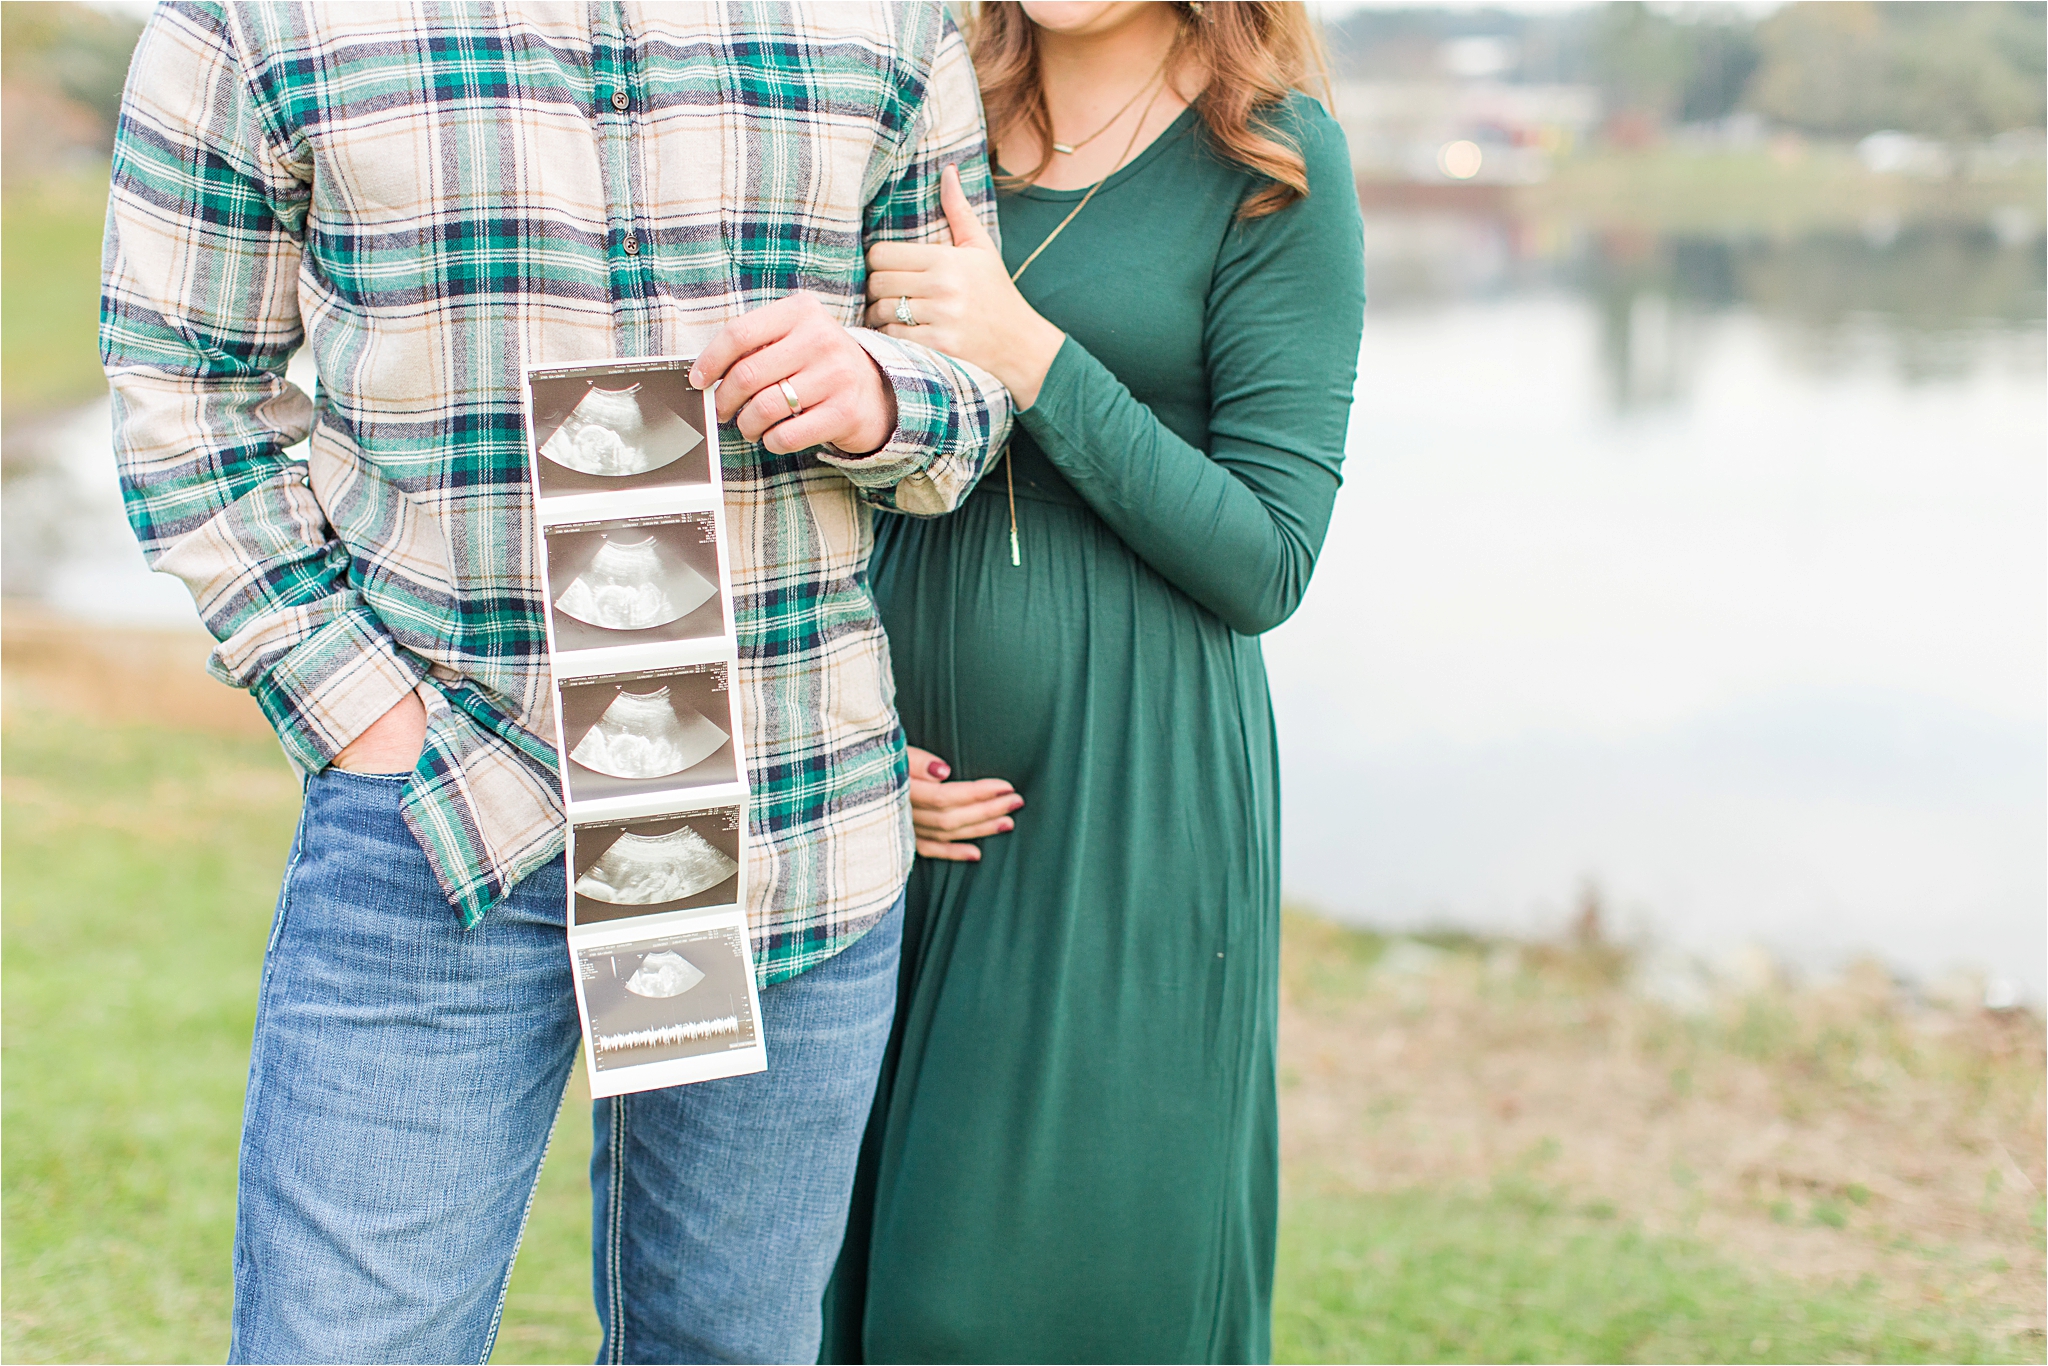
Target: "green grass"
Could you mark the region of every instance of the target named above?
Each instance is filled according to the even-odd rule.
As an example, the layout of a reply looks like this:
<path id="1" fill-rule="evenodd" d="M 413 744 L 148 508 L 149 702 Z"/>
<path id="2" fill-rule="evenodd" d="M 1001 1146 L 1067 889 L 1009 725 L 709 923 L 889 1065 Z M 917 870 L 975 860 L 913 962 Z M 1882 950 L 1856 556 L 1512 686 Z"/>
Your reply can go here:
<path id="1" fill-rule="evenodd" d="M 296 810 L 296 792 L 274 744 L 82 722 L 12 702 L 6 728 L 4 1029 L 4 1326 L 0 1356 L 10 1361 L 218 1361 L 227 1346 L 236 1140 L 255 995 L 269 917 Z M 1419 1191 L 1366 1195 L 1316 1187 L 1313 1173 L 1290 1172 L 1275 1311 L 1276 1357 L 1286 1361 L 1795 1360 L 2002 1360 L 2010 1350 L 1960 1311 L 1898 1309 L 1868 1287 L 1813 1287 L 1749 1272 L 1684 1236 L 1649 1236 L 1607 1205 L 1567 1206 L 1517 1183 L 1480 1197 Z M 590 1131 L 576 1082 L 541 1182 L 494 1360 L 509 1362 L 588 1361 L 597 1343 L 589 1296 L 587 1166 Z M 1360 938 L 1350 956 L 1316 952 L 1332 973 L 1364 968 L 1380 946 Z M 1340 932 L 1290 919 L 1293 952 Z"/>
<path id="2" fill-rule="evenodd" d="M 596 1355 L 599 1331 L 591 1294 L 590 1230 L 591 1214 L 587 1173 L 592 1144 L 587 1085 L 580 1072 L 572 1082 L 544 1168 L 514 1272 L 505 1314 L 492 1360 L 499 1363 L 558 1363 L 591 1361 Z"/>
<path id="3" fill-rule="evenodd" d="M 227 1348 L 236 1149 L 257 982 L 276 888 L 296 815 L 296 790 L 274 743 L 133 728 L 97 727 L 11 705 L 4 750 L 5 957 L 0 973 L 5 1246 L 0 1358 L 10 1361 L 219 1361 Z M 572 1090 L 515 1274 L 497 1361 L 589 1361 L 597 1343 L 588 1287 L 587 1113 Z"/>
<path id="4" fill-rule="evenodd" d="M 8 186 L 0 202 L 0 400 L 11 419 L 54 411 L 95 398 L 106 389 L 97 349 L 99 275 L 107 189 L 107 169 L 103 166 L 69 177 Z"/>
<path id="5" fill-rule="evenodd" d="M 2047 185 L 2038 166 L 2014 168 L 1981 178 L 1934 180 L 1867 173 L 1849 147 L 1813 143 L 1783 157 L 1764 149 L 1696 152 L 1674 147 L 1637 151 L 1603 150 L 1563 158 L 1549 181 L 1515 192 L 1514 201 L 1521 214 L 1657 232 L 1794 234 L 1858 228 L 1873 215 L 1895 215 L 1907 221 L 1941 220 L 1983 223 L 1994 210 L 2013 205 L 2037 214 Z"/>
<path id="6" fill-rule="evenodd" d="M 1380 1196 L 1311 1191 L 1290 1200 L 1283 1224 L 1274 1323 L 1276 1360 L 1308 1362 L 1439 1361 L 1557 1362 L 2005 1361 L 2031 1359 L 2012 1355 L 2012 1341 L 1950 1313 L 1903 1310 L 1885 1301 L 1874 1284 L 1815 1287 L 1747 1272 L 1688 1237 L 1651 1236 L 1617 1219 L 1611 1205 L 1570 1207 L 1533 1188 L 1509 1184 L 1484 1197 L 1410 1191 Z"/>
<path id="7" fill-rule="evenodd" d="M 5 1296 L 7 1357 L 12 1360 L 185 1360 L 221 1354 L 225 1346 L 235 1144 L 248 1037 L 273 883 L 292 825 L 273 749 L 184 735 L 105 730 L 15 716 L 6 736 L 4 1034 Z M 170 800 L 160 835 L 139 829 L 150 793 Z"/>

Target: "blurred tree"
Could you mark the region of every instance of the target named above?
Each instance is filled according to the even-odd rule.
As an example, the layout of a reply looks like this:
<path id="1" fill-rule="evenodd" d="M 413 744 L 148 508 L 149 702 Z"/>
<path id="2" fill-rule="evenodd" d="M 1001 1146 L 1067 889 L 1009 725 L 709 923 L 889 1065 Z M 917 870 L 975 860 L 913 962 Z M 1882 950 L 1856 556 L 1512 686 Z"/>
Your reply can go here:
<path id="1" fill-rule="evenodd" d="M 1595 9 L 1586 38 L 1592 78 L 1599 84 L 1611 115 L 1646 120 L 1655 125 L 1716 120 L 1735 110 L 1759 60 L 1750 19 L 1740 8 L 1720 5 L 1650 6 L 1635 0 L 1624 0 Z"/>
<path id="2" fill-rule="evenodd" d="M 1543 17 L 1495 7 L 1446 9 L 1439 7 L 1354 9 L 1325 23 L 1324 32 L 1334 75 L 1342 79 L 1427 80 L 1444 78 L 1441 56 L 1445 42 L 1466 37 L 1503 37 L 1525 48 L 1530 34 L 1555 27 Z M 1522 79 L 1550 79 L 1548 73 L 1524 74 Z"/>
<path id="3" fill-rule="evenodd" d="M 1353 79 L 1441 80 L 1444 43 L 1464 36 L 1496 35 L 1518 46 L 1519 62 L 1501 78 L 1520 81 L 1591 83 L 1601 88 L 1611 130 L 1648 138 L 1669 123 L 1713 121 L 1745 106 L 1781 124 L 1824 136 L 1857 137 L 1886 128 L 1953 141 L 2044 125 L 2044 47 L 2048 47 L 2048 4 L 1982 0 L 1953 3 L 1873 3 L 1868 0 L 1799 0 L 1758 21 L 1748 5 L 1617 2 L 1566 9 L 1363 7 L 1333 20 L 1327 28 L 1337 75 Z"/>
<path id="4" fill-rule="evenodd" d="M 77 146 L 104 152 L 110 149 L 129 61 L 143 24 L 138 15 L 72 3 L 28 3 L 14 0 L 0 5 L 0 86 L 6 91 L 7 158 L 22 154 L 39 166 Z"/>
<path id="5" fill-rule="evenodd" d="M 1750 106 L 1773 120 L 1813 133 L 1855 137 L 1887 128 L 1950 140 L 1977 139 L 2010 129 L 2041 127 L 2044 122 L 2044 44 L 2048 44 L 2048 6 L 2041 3 L 1872 3 L 1868 0 L 1803 0 L 1781 8 L 1758 25 L 1756 37 L 1762 59 L 1746 97 Z"/>
<path id="6" fill-rule="evenodd" d="M 1684 123 L 1717 120 L 1735 111 L 1758 65 L 1760 55 L 1752 26 L 1741 12 L 1732 7 L 1711 7 L 1684 29 L 1687 52 L 1685 79 L 1676 114 Z"/>
<path id="7" fill-rule="evenodd" d="M 1590 40 L 1592 60 L 1612 120 L 1635 118 L 1659 126 L 1676 114 L 1687 75 L 1687 50 L 1677 24 L 1666 14 L 1653 10 L 1641 0 L 1624 0 L 1597 9 Z"/>

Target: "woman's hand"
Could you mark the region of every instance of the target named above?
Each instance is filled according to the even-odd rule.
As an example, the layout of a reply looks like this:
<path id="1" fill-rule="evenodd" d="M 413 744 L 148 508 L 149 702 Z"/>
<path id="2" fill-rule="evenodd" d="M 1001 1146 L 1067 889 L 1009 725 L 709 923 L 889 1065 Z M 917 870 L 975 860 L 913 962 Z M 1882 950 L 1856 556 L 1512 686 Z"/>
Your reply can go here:
<path id="1" fill-rule="evenodd" d="M 917 854 L 921 857 L 958 861 L 979 861 L 982 852 L 971 841 L 1014 829 L 1011 814 L 1025 803 L 1009 782 L 1001 779 L 949 782 L 950 767 L 932 753 L 913 746 L 908 748 L 912 812 Z"/>
<path id="2" fill-rule="evenodd" d="M 941 200 L 954 246 L 879 242 L 868 250 L 867 325 L 893 337 L 914 341 L 987 370 L 1008 388 L 1019 411 L 1035 403 L 1041 385 L 1065 335 L 1031 308 L 1011 281 L 998 248 L 975 215 L 963 191 L 955 166 L 942 171 Z M 918 326 L 906 326 L 897 319 L 898 305 L 906 299 Z"/>

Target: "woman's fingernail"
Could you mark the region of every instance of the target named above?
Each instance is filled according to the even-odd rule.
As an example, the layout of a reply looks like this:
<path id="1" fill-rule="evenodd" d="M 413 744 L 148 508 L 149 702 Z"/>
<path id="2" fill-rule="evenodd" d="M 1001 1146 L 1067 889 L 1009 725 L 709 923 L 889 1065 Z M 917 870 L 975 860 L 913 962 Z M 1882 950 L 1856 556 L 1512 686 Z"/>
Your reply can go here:
<path id="1" fill-rule="evenodd" d="M 1004 818 L 999 825 L 1000 832 L 1008 832 L 1014 830 L 1015 826 L 1014 821 Z"/>
<path id="2" fill-rule="evenodd" d="M 1010 803 L 1008 809 L 1013 812 L 1021 808 L 1025 804 L 1024 800 L 1021 796 L 1017 796 Z"/>
<path id="3" fill-rule="evenodd" d="M 949 766 L 939 761 L 934 761 L 927 765 L 927 771 L 930 776 L 940 781 L 946 780 L 949 776 L 951 771 Z"/>

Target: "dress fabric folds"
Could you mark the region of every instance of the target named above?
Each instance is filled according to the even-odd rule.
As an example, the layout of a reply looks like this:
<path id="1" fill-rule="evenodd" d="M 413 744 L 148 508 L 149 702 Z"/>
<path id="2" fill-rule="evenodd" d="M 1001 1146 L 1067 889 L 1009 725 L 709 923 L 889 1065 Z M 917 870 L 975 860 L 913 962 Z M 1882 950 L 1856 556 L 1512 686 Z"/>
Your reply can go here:
<path id="1" fill-rule="evenodd" d="M 905 735 L 948 761 L 956 778 L 1007 777 L 1026 799 L 1013 832 L 982 841 L 980 863 L 917 860 L 910 882 L 897 1015 L 861 1160 L 845 1245 L 826 1301 L 826 1361 L 1222 1362 L 1266 1359 L 1278 1201 L 1275 1058 L 1279 922 L 1279 790 L 1273 719 L 1257 634 L 1287 615 L 1307 582 L 1336 491 L 1364 306 L 1359 216 L 1342 136 L 1320 107 L 1296 98 L 1287 120 L 1310 165 L 1310 199 L 1271 217 L 1239 223 L 1234 210 L 1256 182 L 1209 151 L 1191 110 L 1109 182 L 1018 282 L 1026 298 L 1068 338 L 1012 439 L 1020 564 L 1011 564 L 1008 494 L 999 470 L 948 518 L 879 517 L 871 580 L 890 644 Z M 1000 200 L 1003 252 L 1012 269 L 1072 210 L 1081 193 L 1024 189 Z"/>

